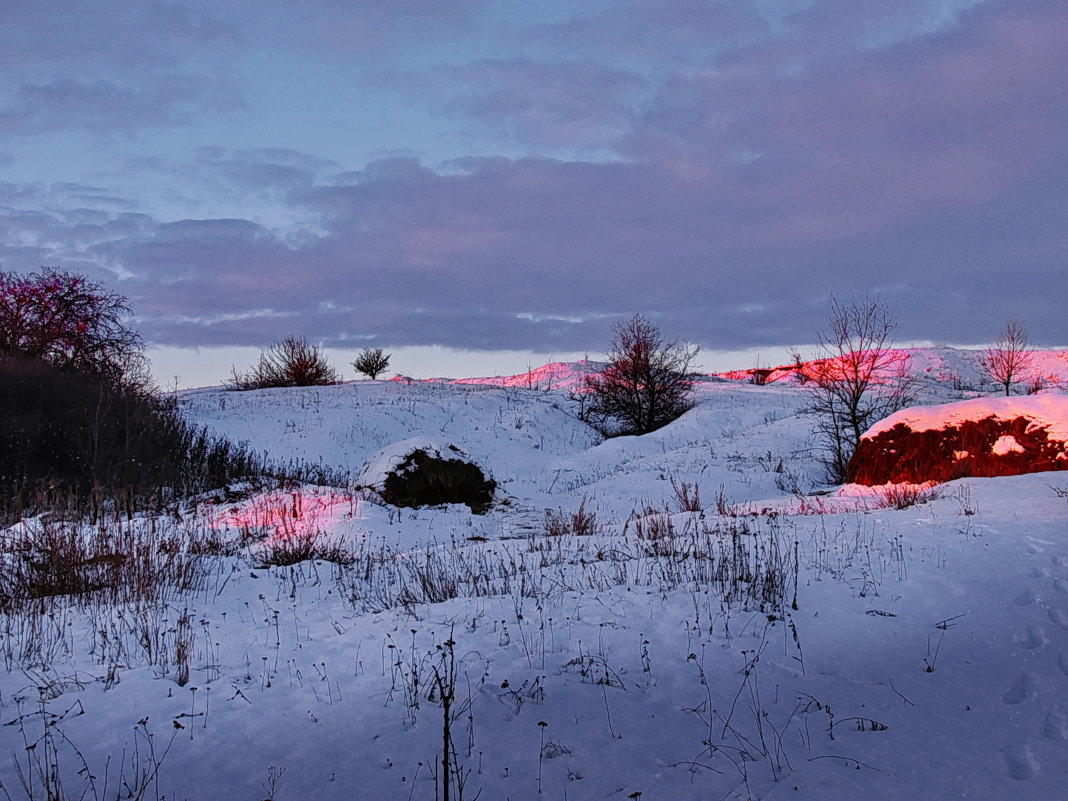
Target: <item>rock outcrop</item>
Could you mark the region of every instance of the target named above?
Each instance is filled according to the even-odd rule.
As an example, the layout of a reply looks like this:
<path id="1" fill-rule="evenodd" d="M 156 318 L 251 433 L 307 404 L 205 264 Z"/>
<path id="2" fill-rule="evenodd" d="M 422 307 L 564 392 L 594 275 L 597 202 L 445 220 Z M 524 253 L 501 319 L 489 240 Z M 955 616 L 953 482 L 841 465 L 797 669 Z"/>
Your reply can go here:
<path id="1" fill-rule="evenodd" d="M 852 483 L 871 485 L 908 482 L 944 481 L 971 476 L 1000 476 L 1068 469 L 1068 394 L 1045 393 L 1039 395 L 1019 397 L 981 398 L 936 406 L 914 407 L 900 411 L 879 422 L 864 434 L 848 466 L 847 480 Z"/>
<path id="2" fill-rule="evenodd" d="M 404 507 L 435 506 L 445 504 L 466 504 L 474 513 L 481 514 L 488 510 L 493 501 L 496 482 L 485 474 L 466 452 L 454 444 L 438 442 L 423 438 L 414 438 L 390 445 L 377 453 L 367 462 L 357 481 L 360 486 L 372 488 L 389 504 Z"/>

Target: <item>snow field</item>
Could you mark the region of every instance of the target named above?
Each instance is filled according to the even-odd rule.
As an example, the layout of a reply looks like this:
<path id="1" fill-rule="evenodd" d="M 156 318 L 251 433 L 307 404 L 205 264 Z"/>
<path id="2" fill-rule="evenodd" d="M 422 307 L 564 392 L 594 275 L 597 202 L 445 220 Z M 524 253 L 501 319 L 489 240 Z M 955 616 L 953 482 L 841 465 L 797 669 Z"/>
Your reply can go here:
<path id="1" fill-rule="evenodd" d="M 310 488 L 222 501 L 167 525 L 220 544 L 191 590 L 170 590 L 151 603 L 98 607 L 57 603 L 51 616 L 5 614 L 2 638 L 0 780 L 13 798 L 27 797 L 15 766 L 34 766 L 24 745 L 48 731 L 70 795 L 82 794 L 81 758 L 92 768 L 99 798 L 103 774 L 134 776 L 133 750 L 151 779 L 142 797 L 186 798 L 431 799 L 441 773 L 442 705 L 433 684 L 455 654 L 451 734 L 466 799 L 649 799 L 1063 798 L 1068 782 L 1068 548 L 1063 473 L 952 482 L 908 509 L 879 508 L 868 490 L 800 499 L 819 484 L 800 387 L 711 384 L 700 387 L 698 407 L 660 432 L 602 442 L 572 416 L 562 394 L 508 388 L 368 382 L 311 390 L 186 393 L 181 403 L 191 417 L 281 458 L 298 457 L 356 471 L 382 447 L 417 436 L 454 441 L 497 478 L 507 500 L 482 517 L 462 507 L 395 511 L 347 488 Z M 352 561 L 268 565 L 271 543 L 295 538 L 330 541 Z M 595 534 L 546 537 L 546 512 L 565 522 L 584 504 L 595 516 Z M 699 487 L 702 512 L 682 511 L 676 487 Z M 31 625 L 42 648 L 26 652 Z"/>

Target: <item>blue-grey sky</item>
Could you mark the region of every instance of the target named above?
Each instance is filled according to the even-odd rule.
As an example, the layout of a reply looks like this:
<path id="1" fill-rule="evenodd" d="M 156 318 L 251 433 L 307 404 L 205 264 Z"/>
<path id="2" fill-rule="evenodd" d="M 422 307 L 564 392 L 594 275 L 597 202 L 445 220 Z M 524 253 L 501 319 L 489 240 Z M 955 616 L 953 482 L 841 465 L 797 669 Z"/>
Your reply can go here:
<path id="1" fill-rule="evenodd" d="M 369 344 L 395 351 L 394 368 L 414 374 L 499 372 L 524 360 L 604 351 L 611 322 L 639 311 L 670 335 L 700 343 L 709 351 L 777 352 L 815 339 L 831 293 L 877 292 L 896 315 L 900 340 L 977 344 L 991 341 L 1007 317 L 1020 316 L 1038 343 L 1064 345 L 1068 218 L 1068 4 L 1060 0 L 664 0 L 658 2 L 434 0 L 237 0 L 224 3 L 105 0 L 3 0 L 0 4 L 0 267 L 23 272 L 52 265 L 89 274 L 129 297 L 161 378 L 181 375 L 183 384 L 215 382 L 271 341 L 293 332 L 325 344 L 340 359 Z"/>

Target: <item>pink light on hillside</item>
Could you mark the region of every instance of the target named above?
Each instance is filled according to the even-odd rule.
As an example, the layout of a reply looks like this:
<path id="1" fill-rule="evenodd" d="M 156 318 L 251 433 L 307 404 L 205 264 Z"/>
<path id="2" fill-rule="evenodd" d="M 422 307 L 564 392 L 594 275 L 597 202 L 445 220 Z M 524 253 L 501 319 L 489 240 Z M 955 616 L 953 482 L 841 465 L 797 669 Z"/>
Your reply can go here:
<path id="1" fill-rule="evenodd" d="M 217 531 L 236 531 L 240 536 L 241 542 L 264 541 L 281 541 L 312 536 L 322 533 L 339 520 L 356 518 L 359 511 L 359 500 L 353 492 L 323 488 L 305 488 L 289 491 L 277 490 L 251 497 L 212 514 L 210 526 Z"/>

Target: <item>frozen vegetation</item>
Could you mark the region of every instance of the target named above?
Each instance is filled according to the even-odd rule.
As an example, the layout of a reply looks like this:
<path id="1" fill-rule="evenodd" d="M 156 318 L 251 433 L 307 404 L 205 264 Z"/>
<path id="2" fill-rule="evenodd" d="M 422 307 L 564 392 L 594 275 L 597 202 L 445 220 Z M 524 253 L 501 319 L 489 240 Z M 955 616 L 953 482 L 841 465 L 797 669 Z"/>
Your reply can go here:
<path id="1" fill-rule="evenodd" d="M 566 390 L 576 368 L 559 364 L 527 377 L 466 382 L 369 381 L 306 389 L 187 391 L 179 401 L 187 416 L 280 460 L 306 460 L 355 477 L 372 458 L 371 474 L 405 441 L 458 446 L 497 481 L 496 503 L 482 516 L 462 505 L 400 510 L 353 486 L 234 487 L 166 517 L 103 522 L 90 532 L 57 519 L 31 519 L 5 531 L 6 551 L 29 551 L 44 538 L 108 538 L 147 555 L 79 566 L 99 578 L 76 593 L 5 602 L 0 633 L 0 798 L 289 799 L 642 799 L 1064 799 L 1068 781 L 1068 472 L 954 481 L 931 488 L 823 487 L 803 385 L 787 376 L 763 385 L 717 379 L 698 385 L 696 408 L 654 434 L 603 440 L 576 418 Z M 970 397 L 981 387 L 957 352 L 930 350 L 914 355 L 925 405 Z M 1064 404 L 1064 372 L 1051 355 L 1043 403 Z"/>

